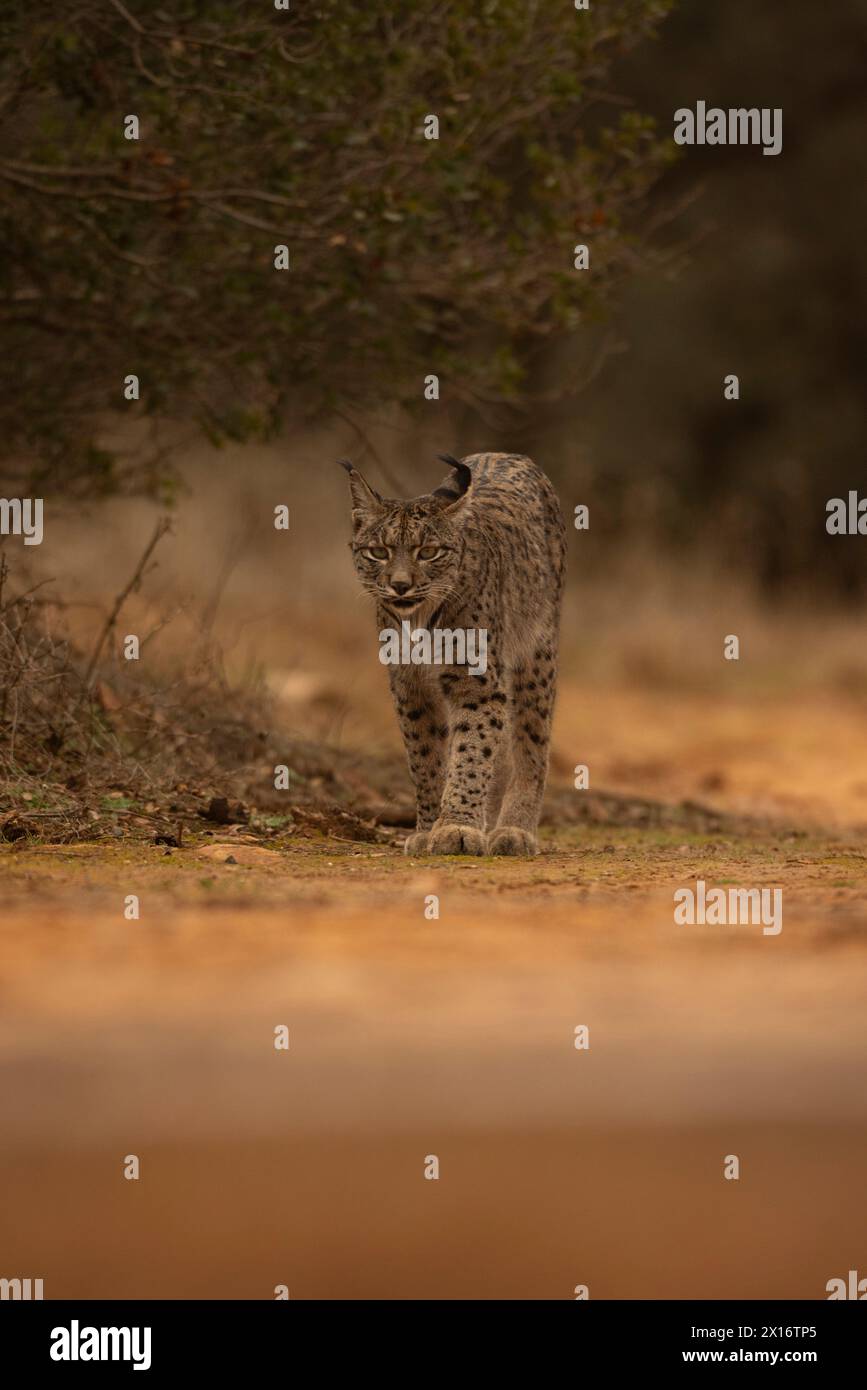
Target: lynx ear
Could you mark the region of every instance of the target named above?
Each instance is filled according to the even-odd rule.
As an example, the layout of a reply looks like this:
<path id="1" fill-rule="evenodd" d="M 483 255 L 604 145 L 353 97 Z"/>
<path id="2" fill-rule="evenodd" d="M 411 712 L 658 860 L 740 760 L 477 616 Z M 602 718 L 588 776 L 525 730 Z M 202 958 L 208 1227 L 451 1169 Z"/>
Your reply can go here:
<path id="1" fill-rule="evenodd" d="M 337 462 L 348 471 L 350 487 L 353 506 L 353 516 L 356 521 L 361 519 L 359 514 L 364 515 L 379 509 L 382 504 L 382 498 L 366 481 L 362 475 L 348 460 L 341 459 Z"/>
<path id="2" fill-rule="evenodd" d="M 446 504 L 452 505 L 461 500 L 467 492 L 472 482 L 472 472 L 467 465 L 450 455 L 440 454 L 438 458 L 451 466 L 454 471 L 452 476 L 436 489 L 433 495 L 444 499 Z"/>

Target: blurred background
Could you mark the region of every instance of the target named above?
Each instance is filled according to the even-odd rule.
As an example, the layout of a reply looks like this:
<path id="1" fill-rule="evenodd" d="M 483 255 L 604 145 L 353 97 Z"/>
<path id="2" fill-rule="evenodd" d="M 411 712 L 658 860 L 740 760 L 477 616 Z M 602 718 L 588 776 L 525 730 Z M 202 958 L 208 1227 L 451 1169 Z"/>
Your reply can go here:
<path id="1" fill-rule="evenodd" d="M 388 4 L 350 21 L 327 3 L 306 17 L 233 27 L 220 3 L 181 10 L 171 33 L 146 3 L 138 12 L 154 31 L 150 68 L 120 13 L 80 0 L 59 17 L 4 16 L 8 39 L 20 44 L 5 73 L 3 326 L 9 348 L 1 381 L 6 489 L 17 479 L 57 497 L 140 489 L 173 496 L 172 477 L 188 472 L 182 434 L 151 444 L 164 419 L 183 414 L 224 448 L 210 456 L 209 489 L 259 470 L 259 456 L 231 449 L 231 441 L 282 427 L 288 480 L 302 505 L 311 473 L 330 469 L 329 444 L 299 457 L 298 427 L 314 417 L 357 457 L 367 449 L 341 416 L 357 419 L 388 463 L 380 482 L 410 491 L 429 485 L 428 448 L 520 448 L 539 458 L 565 490 L 595 504 L 586 567 L 590 576 L 641 548 L 662 564 L 705 562 L 776 597 L 858 601 L 863 578 L 859 539 L 826 536 L 824 502 L 863 484 L 864 201 L 860 193 L 864 9 L 859 0 L 841 0 L 817 23 L 810 0 L 793 0 L 785 14 L 737 0 L 724 6 L 630 0 L 593 6 L 598 17 L 526 16 L 504 0 L 472 18 L 464 5 L 388 28 Z M 308 122 L 277 128 L 255 99 L 306 96 L 314 68 L 307 56 L 300 76 L 273 46 L 316 41 L 324 75 L 343 63 L 362 101 L 364 54 L 345 55 L 348 43 L 382 45 L 397 136 L 377 99 L 359 122 L 357 105 L 322 95 Z M 709 104 L 782 107 L 784 148 L 777 158 L 740 146 L 673 148 L 672 113 L 701 99 Z M 197 22 L 238 50 L 247 85 L 239 94 L 231 50 L 207 76 L 223 84 L 200 96 L 191 80 L 205 60 L 193 40 Z M 266 195 L 280 205 L 296 271 L 272 272 Z M 469 107 L 464 85 L 511 56 L 498 105 Z M 592 247 L 593 275 L 571 271 L 571 245 L 582 239 Z M 140 140 L 120 140 L 117 111 L 140 110 Z M 441 140 L 420 138 L 422 112 L 443 106 Z M 331 204 L 332 223 L 297 198 L 301 181 Z M 539 120 L 523 111 L 522 87 L 541 75 Z M 139 371 L 141 401 L 120 399 L 125 371 Z M 426 58 L 410 50 L 428 22 L 437 41 Z M 421 400 L 424 375 L 440 374 L 440 402 Z M 237 180 L 236 201 L 210 182 L 217 172 Z M 310 151 L 317 135 L 334 160 L 328 173 Z M 722 398 L 727 373 L 740 377 L 740 401 Z M 262 62 L 252 83 L 249 55 L 259 44 Z M 214 149 L 215 130 L 234 143 Z"/>

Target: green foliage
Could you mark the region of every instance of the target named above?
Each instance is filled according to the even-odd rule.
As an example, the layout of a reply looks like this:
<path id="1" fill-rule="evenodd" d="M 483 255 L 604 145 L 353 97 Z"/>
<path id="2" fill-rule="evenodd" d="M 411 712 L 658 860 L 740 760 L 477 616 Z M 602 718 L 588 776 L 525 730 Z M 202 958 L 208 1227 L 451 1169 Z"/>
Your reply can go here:
<path id="1" fill-rule="evenodd" d="M 618 278 L 637 263 L 634 214 L 671 153 L 649 121 L 602 98 L 617 54 L 653 34 L 671 0 L 595 0 L 590 12 L 577 12 L 569 0 L 459 0 L 437 5 L 318 0 L 278 12 L 268 1 L 183 0 L 170 6 L 144 0 L 66 0 L 62 6 L 0 6 L 0 169 L 2 204 L 0 423 L 7 469 L 16 459 L 42 487 L 105 491 L 124 486 L 159 487 L 165 463 L 124 471 L 90 441 L 101 417 L 116 410 L 194 419 L 214 442 L 269 436 L 285 420 L 358 405 L 420 402 L 423 374 L 441 373 L 444 393 L 458 399 L 517 399 L 522 389 L 521 344 L 596 314 Z M 572 247 L 583 239 L 592 246 L 593 275 L 572 271 Z M 123 377 L 130 372 L 141 378 L 141 402 L 123 402 Z M 428 112 L 440 117 L 440 140 L 425 140 L 421 127 Z M 124 117 L 140 118 L 141 139 L 124 139 Z M 274 269 L 274 247 L 289 247 L 290 270 Z"/>

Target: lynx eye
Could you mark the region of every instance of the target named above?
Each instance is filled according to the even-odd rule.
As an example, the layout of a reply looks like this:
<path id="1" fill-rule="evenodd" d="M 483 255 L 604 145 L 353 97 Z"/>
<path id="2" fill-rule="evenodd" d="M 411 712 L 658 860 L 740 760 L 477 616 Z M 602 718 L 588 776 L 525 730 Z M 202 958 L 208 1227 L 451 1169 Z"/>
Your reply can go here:
<path id="1" fill-rule="evenodd" d="M 365 549 L 364 553 L 367 558 L 381 561 L 389 558 L 389 551 L 386 547 L 378 546 L 372 546 Z"/>
<path id="2" fill-rule="evenodd" d="M 430 561 L 437 557 L 441 552 L 441 547 L 438 545 L 428 545 L 419 548 L 416 553 L 418 559 L 422 561 Z"/>

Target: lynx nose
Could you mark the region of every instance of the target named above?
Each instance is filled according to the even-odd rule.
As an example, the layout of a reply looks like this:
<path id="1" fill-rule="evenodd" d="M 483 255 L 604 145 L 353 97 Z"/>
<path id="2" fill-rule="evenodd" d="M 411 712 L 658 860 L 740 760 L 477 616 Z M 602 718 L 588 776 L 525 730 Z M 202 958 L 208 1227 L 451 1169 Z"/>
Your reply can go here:
<path id="1" fill-rule="evenodd" d="M 399 596 L 403 596 L 413 587 L 411 581 L 405 581 L 392 579 L 390 586 L 392 592 Z"/>

